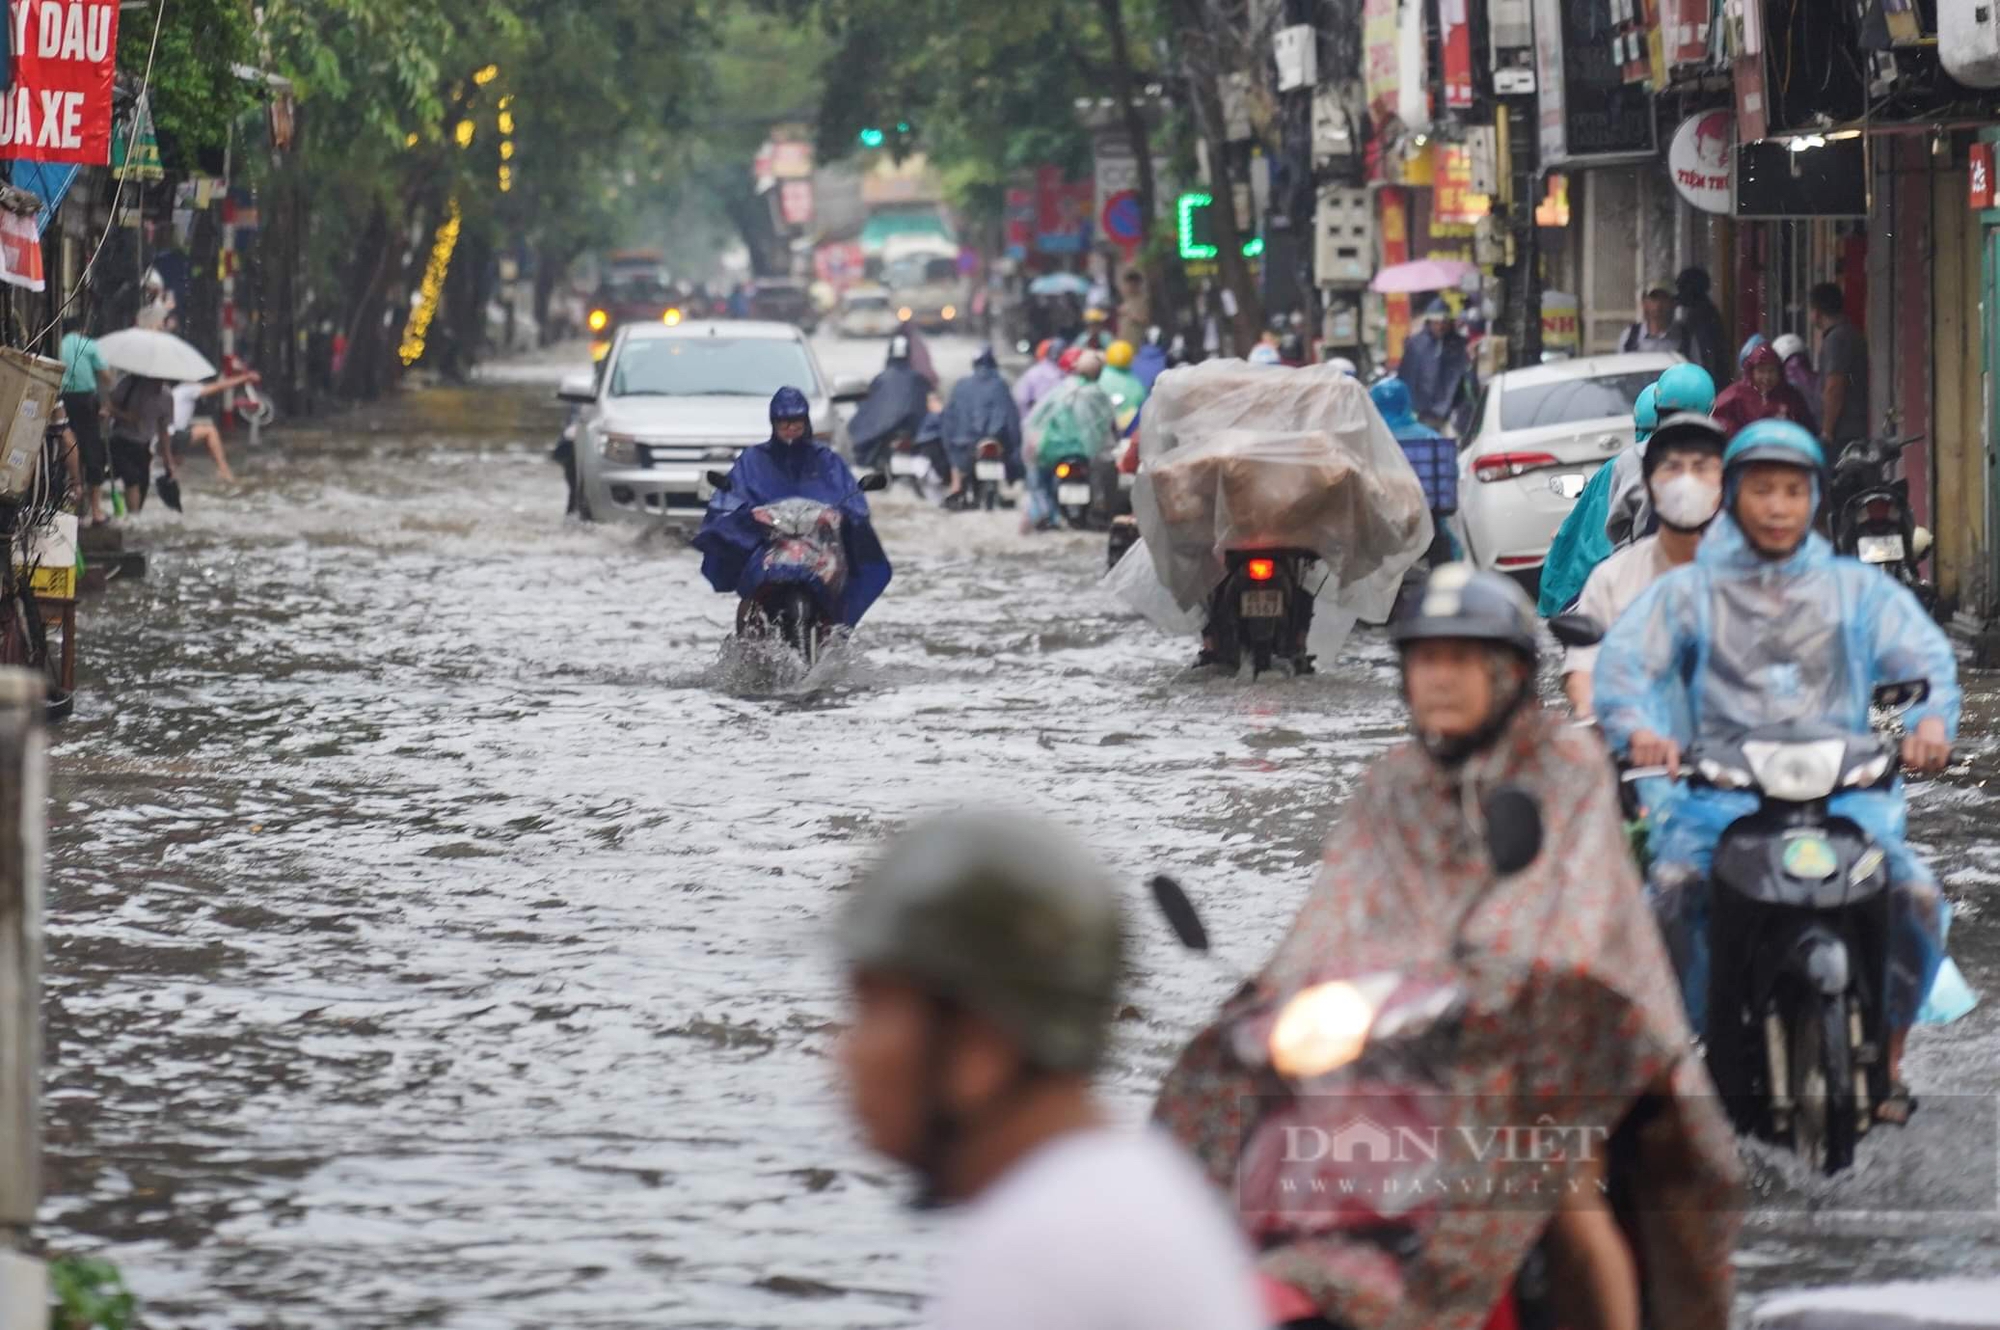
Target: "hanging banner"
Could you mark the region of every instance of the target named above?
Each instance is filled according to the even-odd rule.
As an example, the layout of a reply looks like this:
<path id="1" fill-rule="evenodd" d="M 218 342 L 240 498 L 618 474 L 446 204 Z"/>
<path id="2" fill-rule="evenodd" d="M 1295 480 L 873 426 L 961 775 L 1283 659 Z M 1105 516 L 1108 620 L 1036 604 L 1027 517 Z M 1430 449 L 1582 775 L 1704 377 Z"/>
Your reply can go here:
<path id="1" fill-rule="evenodd" d="M 1392 267 L 1409 261 L 1411 257 L 1407 193 L 1401 188 L 1386 188 L 1378 192 L 1378 227 L 1383 267 Z M 1411 324 L 1411 300 L 1408 294 L 1397 293 L 1383 296 L 1384 334 L 1384 361 L 1392 366 L 1400 363 Z"/>
<path id="2" fill-rule="evenodd" d="M 112 85 L 117 41 L 118 0 L 22 0 L 11 6 L 14 85 L 0 97 L 0 157 L 29 161 L 95 165 L 107 165 L 111 154 Z"/>
<path id="3" fill-rule="evenodd" d="M 1665 43 L 1673 65 L 1703 65 L 1708 61 L 1713 0 L 1665 0 L 1665 12 L 1662 18 Z"/>
<path id="4" fill-rule="evenodd" d="M 1768 112 L 1764 63 L 1763 5 L 1745 0 L 1729 0 L 1731 14 L 1740 24 L 1740 46 L 1734 53 L 1733 78 L 1737 107 L 1737 127 L 1740 139 L 1745 142 L 1760 141 L 1768 136 Z"/>
<path id="5" fill-rule="evenodd" d="M 164 170 L 147 96 L 141 96 L 128 114 L 115 120 L 110 165 L 113 178 L 155 181 L 164 179 Z"/>
<path id="6" fill-rule="evenodd" d="M 1382 120 L 1394 113 L 1402 84 L 1401 56 L 1398 44 L 1399 37 L 1397 0 L 1364 0 L 1363 17 L 1363 38 L 1365 53 L 1365 88 L 1369 110 L 1372 116 Z"/>
<path id="7" fill-rule="evenodd" d="M 1468 148 L 1458 145 L 1433 146 L 1437 148 L 1434 178 L 1430 231 L 1433 238 L 1463 238 L 1471 234 L 1471 228 L 1490 212 L 1490 199 L 1472 188 L 1472 154 Z"/>
<path id="8" fill-rule="evenodd" d="M 45 289 L 43 254 L 34 216 L 0 211 L 0 280 L 38 293 Z"/>
<path id="9" fill-rule="evenodd" d="M 1443 66 L 1446 107 L 1453 109 L 1470 109 L 1474 104 L 1471 50 L 1471 31 L 1468 8 L 1469 0 L 1440 0 L 1439 14 L 1443 30 Z"/>
<path id="10" fill-rule="evenodd" d="M 1629 161 L 1652 157 L 1656 151 L 1652 96 L 1642 84 L 1627 84 L 1621 62 L 1621 45 L 1599 30 L 1597 8 L 1552 0 L 1535 0 L 1535 27 L 1542 112 L 1541 137 L 1543 162 L 1551 166 L 1577 160 Z"/>
<path id="11" fill-rule="evenodd" d="M 1087 251 L 1094 204 L 1094 180 L 1068 181 L 1059 167 L 1043 166 L 1036 171 L 1036 226 L 1035 247 L 1039 252 L 1071 254 Z"/>

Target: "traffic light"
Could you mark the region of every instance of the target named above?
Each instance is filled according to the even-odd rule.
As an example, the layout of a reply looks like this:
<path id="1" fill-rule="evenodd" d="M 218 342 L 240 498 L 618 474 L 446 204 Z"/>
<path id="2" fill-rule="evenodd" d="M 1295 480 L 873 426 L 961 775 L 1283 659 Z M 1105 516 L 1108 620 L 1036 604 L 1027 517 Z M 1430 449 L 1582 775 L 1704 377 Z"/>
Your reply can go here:
<path id="1" fill-rule="evenodd" d="M 879 128 L 871 126 L 861 129 L 857 136 L 859 144 L 865 148 L 879 148 L 885 143 L 885 133 Z"/>

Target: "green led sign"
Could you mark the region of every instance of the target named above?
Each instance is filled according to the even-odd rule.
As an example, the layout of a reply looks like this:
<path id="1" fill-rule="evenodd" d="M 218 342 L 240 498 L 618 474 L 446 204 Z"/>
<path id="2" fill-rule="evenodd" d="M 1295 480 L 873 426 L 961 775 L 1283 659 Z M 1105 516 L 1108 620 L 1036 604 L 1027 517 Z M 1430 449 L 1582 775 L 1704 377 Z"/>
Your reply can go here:
<path id="1" fill-rule="evenodd" d="M 1219 251 L 1213 240 L 1213 228 L 1207 211 L 1214 201 L 1210 194 L 1198 192 L 1180 194 L 1177 204 L 1179 254 L 1183 261 L 1208 261 L 1218 257 Z M 1264 252 L 1263 237 L 1254 237 L 1244 243 L 1242 253 L 1245 258 L 1256 258 Z"/>

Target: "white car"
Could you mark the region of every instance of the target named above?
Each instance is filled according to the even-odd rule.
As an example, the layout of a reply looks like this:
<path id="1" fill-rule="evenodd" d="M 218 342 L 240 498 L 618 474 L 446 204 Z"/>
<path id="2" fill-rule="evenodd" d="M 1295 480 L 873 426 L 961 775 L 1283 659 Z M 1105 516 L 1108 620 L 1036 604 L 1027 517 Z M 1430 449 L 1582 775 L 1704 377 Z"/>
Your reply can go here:
<path id="1" fill-rule="evenodd" d="M 1597 469 L 1634 442 L 1633 408 L 1640 393 L 1681 357 L 1668 353 L 1637 353 L 1580 358 L 1504 372 L 1491 379 L 1475 412 L 1468 437 L 1461 443 L 1459 462 L 1459 510 L 1454 522 L 1468 559 L 1481 568 L 1513 574 L 1533 588 L 1558 528 Z"/>
<path id="2" fill-rule="evenodd" d="M 769 405 L 779 387 L 796 387 L 807 397 L 816 435 L 844 456 L 852 456 L 844 425 L 833 410 L 835 402 L 859 401 L 867 392 L 866 380 L 828 381 L 802 331 L 788 323 L 733 321 L 631 324 L 620 328 L 596 375 L 579 374 L 564 381 L 557 396 L 580 409 L 574 436 L 580 514 L 587 520 L 699 521 L 713 491 L 706 478 L 708 470 L 728 471 L 743 449 L 770 438 Z"/>

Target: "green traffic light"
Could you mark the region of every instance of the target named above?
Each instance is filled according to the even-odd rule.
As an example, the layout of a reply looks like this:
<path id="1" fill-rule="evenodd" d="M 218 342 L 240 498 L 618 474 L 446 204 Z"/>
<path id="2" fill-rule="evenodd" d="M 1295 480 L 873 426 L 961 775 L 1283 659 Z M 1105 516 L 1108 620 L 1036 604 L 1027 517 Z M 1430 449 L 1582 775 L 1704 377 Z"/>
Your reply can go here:
<path id="1" fill-rule="evenodd" d="M 897 132 L 901 135 L 908 135 L 911 131 L 911 127 L 908 122 L 899 122 L 897 125 Z"/>
<path id="2" fill-rule="evenodd" d="M 861 130 L 858 135 L 858 140 L 862 147 L 873 148 L 882 146 L 885 140 L 884 132 L 880 128 L 869 127 Z"/>

